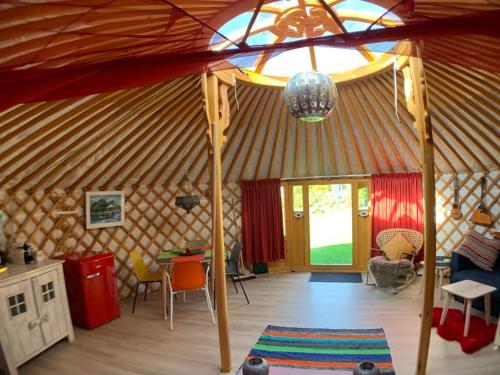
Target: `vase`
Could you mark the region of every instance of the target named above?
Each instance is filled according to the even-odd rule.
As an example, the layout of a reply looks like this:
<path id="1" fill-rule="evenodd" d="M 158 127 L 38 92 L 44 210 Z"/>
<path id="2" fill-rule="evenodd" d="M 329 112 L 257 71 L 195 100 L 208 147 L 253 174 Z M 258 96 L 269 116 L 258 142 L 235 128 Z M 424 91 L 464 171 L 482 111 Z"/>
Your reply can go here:
<path id="1" fill-rule="evenodd" d="M 250 358 L 244 362 L 243 367 L 243 375 L 268 375 L 269 373 L 269 366 L 266 360 L 262 358 L 256 357 L 252 357 Z"/>
<path id="2" fill-rule="evenodd" d="M 353 375 L 380 375 L 380 370 L 374 363 L 370 362 L 361 362 L 354 368 Z"/>

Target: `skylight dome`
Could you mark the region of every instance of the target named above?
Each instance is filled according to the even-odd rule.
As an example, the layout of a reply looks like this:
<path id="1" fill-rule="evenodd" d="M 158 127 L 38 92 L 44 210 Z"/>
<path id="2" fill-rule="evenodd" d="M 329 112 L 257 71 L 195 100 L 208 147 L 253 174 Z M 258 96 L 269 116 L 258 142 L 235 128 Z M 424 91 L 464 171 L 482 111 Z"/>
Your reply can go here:
<path id="1" fill-rule="evenodd" d="M 366 30 L 369 26 L 373 29 L 401 25 L 402 21 L 397 15 L 371 1 L 353 0 L 324 0 L 329 10 L 318 0 L 282 0 L 269 3 L 262 6 L 248 34 L 247 30 L 256 9 L 251 9 L 233 17 L 217 30 L 231 41 L 224 39 L 215 33 L 211 43 L 212 49 L 217 50 L 238 48 L 236 44 L 244 42 L 250 46 L 272 44 Z M 232 59 L 232 63 L 242 69 L 247 75 L 240 74 L 239 77 L 257 83 L 276 86 L 284 86 L 288 78 L 299 72 L 315 70 L 328 74 L 337 82 L 346 81 L 377 72 L 391 64 L 400 50 L 407 47 L 406 43 L 387 42 L 368 45 L 363 45 L 350 49 L 344 49 L 318 45 L 269 54 L 259 54 L 248 57 Z"/>

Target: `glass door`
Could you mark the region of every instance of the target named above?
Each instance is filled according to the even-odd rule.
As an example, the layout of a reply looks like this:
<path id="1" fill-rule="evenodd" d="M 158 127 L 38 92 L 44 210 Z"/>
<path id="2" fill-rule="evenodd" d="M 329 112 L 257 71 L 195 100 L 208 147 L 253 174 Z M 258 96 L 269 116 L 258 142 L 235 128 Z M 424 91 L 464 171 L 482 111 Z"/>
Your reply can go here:
<path id="1" fill-rule="evenodd" d="M 287 263 L 292 271 L 361 272 L 366 271 L 371 240 L 370 199 L 370 181 L 367 177 L 357 179 L 339 179 L 307 181 L 308 180 L 284 182 L 284 186 L 287 256 Z"/>
<path id="2" fill-rule="evenodd" d="M 329 183 L 331 184 L 320 184 L 308 185 L 309 223 L 309 266 L 353 266 L 354 262 L 353 249 L 353 227 L 352 184 Z"/>

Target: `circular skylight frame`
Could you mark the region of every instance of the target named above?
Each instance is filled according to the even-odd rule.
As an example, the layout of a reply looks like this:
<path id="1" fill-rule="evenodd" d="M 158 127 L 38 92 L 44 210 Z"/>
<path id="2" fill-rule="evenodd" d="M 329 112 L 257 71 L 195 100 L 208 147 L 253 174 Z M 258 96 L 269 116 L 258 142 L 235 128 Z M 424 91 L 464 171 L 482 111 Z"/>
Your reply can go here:
<path id="1" fill-rule="evenodd" d="M 231 61 L 241 69 L 235 70 L 237 78 L 254 84 L 276 87 L 284 87 L 289 77 L 300 71 L 317 70 L 327 74 L 337 83 L 355 80 L 375 74 L 386 69 L 396 61 L 399 66 L 403 65 L 407 60 L 408 51 L 411 47 L 409 42 L 394 42 L 391 49 L 384 52 L 373 51 L 366 46 L 362 45 L 354 49 L 340 49 L 327 46 L 314 46 L 302 48 L 309 50 L 309 57 L 311 64 L 307 67 L 298 67 L 296 71 L 285 74 L 270 71 L 267 67 L 272 60 L 284 55 L 297 53 L 297 50 L 286 51 L 279 54 L 267 55 L 260 54 L 255 58 L 258 60 L 254 67 L 244 67 L 236 61 Z M 366 0 L 362 1 L 344 0 L 325 0 L 343 25 L 339 26 L 318 0 L 292 0 L 290 1 L 274 1 L 263 5 L 246 41 L 250 45 L 286 42 L 292 38 L 296 39 L 301 30 L 295 29 L 283 29 L 279 23 L 293 12 L 297 13 L 300 8 L 306 16 L 302 18 L 308 23 L 312 13 L 317 18 L 323 19 L 328 25 L 319 23 L 318 26 L 325 26 L 323 32 L 313 29 L 313 35 L 309 32 L 298 39 L 330 35 L 346 31 L 348 23 L 357 24 L 352 31 L 364 30 L 360 27 L 363 22 L 365 28 L 375 21 L 387 11 L 388 1 Z M 242 42 L 248 22 L 241 22 L 244 14 L 248 20 L 255 10 L 240 3 L 236 10 L 221 15 L 218 30 L 224 35 L 236 43 Z M 331 49 L 333 61 L 335 55 L 350 53 L 354 52 L 366 59 L 366 63 L 341 71 L 326 71 L 320 66 L 325 59 L 316 59 L 317 51 Z M 372 28 L 388 27 L 402 25 L 403 21 L 394 12 L 387 12 Z M 233 44 L 214 35 L 212 39 L 211 48 L 217 50 L 237 47 Z M 276 38 L 263 43 L 261 39 L 257 39 L 259 43 L 252 42 L 252 38 L 264 33 L 271 33 Z M 345 9 L 354 4 L 368 6 L 370 11 L 356 11 Z M 262 22 L 265 14 L 275 14 L 274 20 Z M 231 30 L 231 22 L 239 19 L 239 28 Z M 281 27 L 282 34 L 278 36 L 277 27 Z M 296 60 L 292 60 L 296 66 Z M 289 66 L 282 63 L 281 66 Z"/>

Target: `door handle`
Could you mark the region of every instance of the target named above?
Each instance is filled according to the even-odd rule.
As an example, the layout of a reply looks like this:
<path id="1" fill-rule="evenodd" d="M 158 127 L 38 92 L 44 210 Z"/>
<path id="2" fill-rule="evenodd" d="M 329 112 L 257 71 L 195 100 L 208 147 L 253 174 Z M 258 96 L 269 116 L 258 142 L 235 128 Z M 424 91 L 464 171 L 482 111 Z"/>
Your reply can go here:
<path id="1" fill-rule="evenodd" d="M 30 330 L 33 330 L 36 326 L 40 324 L 40 320 L 36 320 L 29 322 L 28 326 Z"/>
<path id="2" fill-rule="evenodd" d="M 91 279 L 96 278 L 100 276 L 100 273 L 98 272 L 96 273 L 84 276 L 87 279 Z"/>

